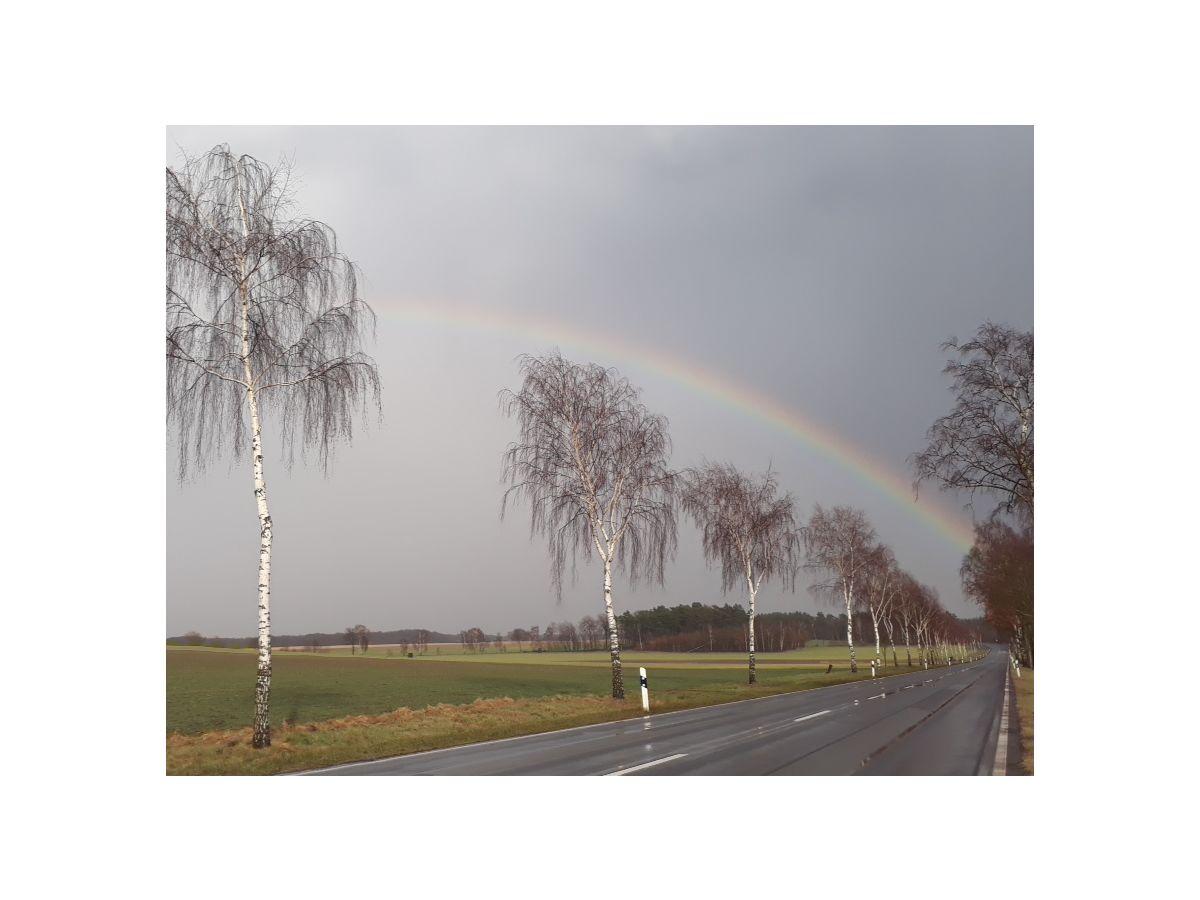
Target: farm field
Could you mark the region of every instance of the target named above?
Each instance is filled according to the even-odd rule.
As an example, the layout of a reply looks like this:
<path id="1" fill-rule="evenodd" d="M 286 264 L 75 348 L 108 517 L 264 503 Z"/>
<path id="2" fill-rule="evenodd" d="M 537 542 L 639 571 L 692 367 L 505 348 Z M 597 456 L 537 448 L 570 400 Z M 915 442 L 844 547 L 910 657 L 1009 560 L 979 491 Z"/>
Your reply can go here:
<path id="1" fill-rule="evenodd" d="M 167 647 L 167 770 L 169 774 L 277 773 L 642 715 L 636 667 L 648 667 L 653 711 L 683 709 L 870 678 L 869 667 L 852 676 L 845 662 L 830 675 L 803 663 L 762 665 L 756 687 L 745 684 L 745 659 L 715 659 L 712 665 L 664 666 L 662 654 L 625 653 L 627 701 L 610 700 L 607 655 L 601 652 L 566 665 L 552 657 L 582 657 L 590 654 L 462 654 L 409 659 L 373 647 L 371 655 L 277 651 L 273 657 L 272 700 L 273 746 L 264 752 L 250 749 L 255 651 Z M 910 671 L 888 667 L 883 674 Z"/>
<path id="2" fill-rule="evenodd" d="M 376 715 L 404 707 L 419 709 L 439 704 L 466 704 L 478 699 L 608 695 L 610 663 L 606 651 L 570 653 L 501 653 L 425 656 L 412 659 L 386 655 L 387 648 L 374 648 L 365 656 L 338 649 L 325 653 L 275 651 L 273 655 L 272 724 L 315 722 L 348 715 Z M 251 725 L 256 654 L 253 650 L 167 647 L 167 733 L 191 734 Z M 655 705 L 687 700 L 686 694 L 707 703 L 753 695 L 745 683 L 746 658 L 739 654 L 711 654 L 711 663 L 691 656 L 679 661 L 666 654 L 622 653 L 628 693 L 636 694 L 638 666 L 647 667 Z M 833 676 L 825 677 L 827 662 L 797 657 L 779 661 L 766 654 L 759 657 L 760 690 L 779 691 L 828 684 L 849 678 L 847 658 L 836 662 Z"/>

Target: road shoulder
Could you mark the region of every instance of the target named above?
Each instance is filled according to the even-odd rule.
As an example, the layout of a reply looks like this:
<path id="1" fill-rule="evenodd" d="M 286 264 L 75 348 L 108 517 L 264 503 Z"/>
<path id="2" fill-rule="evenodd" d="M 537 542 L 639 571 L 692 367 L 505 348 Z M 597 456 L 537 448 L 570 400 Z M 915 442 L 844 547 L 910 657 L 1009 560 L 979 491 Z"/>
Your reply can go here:
<path id="1" fill-rule="evenodd" d="M 1015 774 L 1034 775 L 1034 670 L 1029 668 L 1022 668 L 1020 678 L 1014 677 L 1012 681 L 1018 722 L 1019 765 Z"/>

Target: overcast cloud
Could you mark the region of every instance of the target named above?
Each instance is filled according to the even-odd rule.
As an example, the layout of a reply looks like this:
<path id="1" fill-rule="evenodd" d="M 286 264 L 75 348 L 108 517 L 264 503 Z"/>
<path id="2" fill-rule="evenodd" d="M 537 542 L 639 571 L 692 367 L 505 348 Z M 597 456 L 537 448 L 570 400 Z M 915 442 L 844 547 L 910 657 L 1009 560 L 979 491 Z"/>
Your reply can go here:
<path id="1" fill-rule="evenodd" d="M 514 356 L 558 348 L 569 358 L 616 366 L 644 391 L 645 404 L 670 418 L 677 468 L 712 458 L 760 472 L 770 462 L 807 516 L 815 502 L 862 507 L 905 569 L 938 589 L 947 608 L 959 615 L 979 614 L 962 596 L 958 575 L 963 550 L 860 474 L 822 456 L 797 438 L 666 377 L 647 360 L 598 358 L 566 337 L 581 332 L 619 343 L 624 336 L 754 389 L 828 427 L 908 481 L 907 456 L 922 448 L 925 429 L 952 404 L 938 344 L 950 336 L 967 337 L 985 320 L 1033 328 L 1033 132 L 1030 128 L 486 129 L 286 129 L 169 127 L 167 165 L 219 143 L 274 163 L 282 154 L 295 160 L 298 211 L 328 222 L 364 273 L 363 295 L 380 316 L 375 356 L 383 384 L 384 417 L 338 451 L 328 476 L 299 463 L 289 472 L 267 447 L 267 481 L 275 529 L 271 628 L 276 634 L 342 630 L 346 627 L 504 630 L 595 614 L 603 608 L 599 568 L 585 565 L 556 606 L 544 543 L 530 540 L 525 506 L 500 521 L 500 457 L 517 427 L 498 411 L 497 391 L 519 386 Z M 182 486 L 172 480 L 167 491 L 167 631 L 243 637 L 256 631 L 257 531 L 249 459 L 224 459 Z M 684 523 L 664 587 L 618 583 L 617 611 L 663 604 L 745 602 L 742 594 L 721 595 L 719 574 L 705 567 L 695 529 Z M 406 320 L 397 311 L 412 303 L 560 322 L 562 338 Z M 793 595 L 768 584 L 759 598 L 762 610 L 819 609 L 802 581 Z M 920 499 L 969 524 L 965 499 L 928 489 Z M 168 438 L 168 473 L 175 472 L 175 444 Z"/>

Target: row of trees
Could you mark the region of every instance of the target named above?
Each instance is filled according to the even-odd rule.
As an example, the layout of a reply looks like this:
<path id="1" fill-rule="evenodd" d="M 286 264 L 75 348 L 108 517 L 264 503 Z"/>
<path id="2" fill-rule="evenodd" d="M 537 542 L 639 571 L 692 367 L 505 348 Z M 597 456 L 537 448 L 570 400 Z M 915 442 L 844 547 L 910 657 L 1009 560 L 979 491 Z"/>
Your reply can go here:
<path id="1" fill-rule="evenodd" d="M 530 503 L 532 532 L 549 538 L 552 578 L 559 593 L 567 557 L 599 555 L 603 568 L 605 614 L 612 666 L 613 697 L 623 697 L 619 632 L 612 604 L 613 565 L 627 570 L 631 580 L 643 577 L 662 583 L 664 563 L 676 549 L 676 508 L 682 508 L 700 528 L 705 559 L 719 566 L 723 591 L 743 585 L 749 602 L 746 630 L 750 684 L 754 683 L 756 598 L 763 583 L 773 578 L 792 590 L 801 564 L 818 579 L 812 590 L 843 607 L 852 668 L 857 667 L 853 625 L 856 611 L 867 610 L 873 627 L 876 659 L 881 655 L 881 628 L 892 640 L 897 629 L 916 637 L 919 655 L 968 640 L 964 628 L 942 608 L 935 593 L 901 570 L 862 512 L 842 505 L 825 511 L 819 504 L 806 524 L 797 525 L 792 495 L 780 492 L 774 472 L 752 477 L 727 464 L 711 463 L 681 472 L 672 471 L 666 419 L 647 411 L 637 390 L 614 370 L 572 363 L 556 352 L 544 357 L 521 357 L 521 390 L 502 392 L 505 411 L 518 420 L 519 437 L 504 454 L 507 482 L 502 513 L 514 494 Z M 1034 495 L 1033 334 L 986 322 L 969 342 L 948 341 L 942 348 L 957 353 L 945 365 L 955 396 L 954 408 L 929 428 L 927 448 L 912 457 L 915 492 L 922 482 L 999 500 L 993 513 L 976 527 L 976 541 L 961 568 L 964 590 L 983 607 L 988 622 L 1030 666 L 1033 662 L 1033 521 Z"/>
<path id="2" fill-rule="evenodd" d="M 874 530 L 861 511 L 848 507 L 816 508 L 807 523 L 797 524 L 794 497 L 780 491 L 775 472 L 749 476 L 730 464 L 710 463 L 682 471 L 672 470 L 666 419 L 645 409 L 638 390 L 614 370 L 569 361 L 556 351 L 544 357 L 524 356 L 519 360 L 523 382 L 518 392 L 502 391 L 503 409 L 518 421 L 519 437 L 504 453 L 505 490 L 502 515 L 514 497 L 529 503 L 531 533 L 546 536 L 550 551 L 552 580 L 560 597 L 565 563 L 598 556 L 602 565 L 605 631 L 611 659 L 613 697 L 625 696 L 620 651 L 623 639 L 613 604 L 613 570 L 624 569 L 632 581 L 642 577 L 662 583 L 665 561 L 674 556 L 679 508 L 699 527 L 705 559 L 719 567 L 723 591 L 744 590 L 749 606 L 745 623 L 749 683 L 756 683 L 757 594 L 771 578 L 793 591 L 801 566 L 818 576 L 814 592 L 844 607 L 852 670 L 857 670 L 853 623 L 856 612 L 868 611 L 875 631 L 875 658 L 881 658 L 881 628 L 891 634 L 898 628 L 915 637 L 921 656 L 966 639 L 932 593 L 898 568 L 891 550 L 876 541 Z"/>
<path id="3" fill-rule="evenodd" d="M 672 607 L 659 606 L 649 610 L 627 611 L 617 616 L 618 645 L 652 651 L 687 652 L 747 652 L 749 645 L 748 611 L 740 604 L 708 605 L 697 603 Z M 859 604 L 851 624 L 845 614 L 794 612 L 759 613 L 755 618 L 756 646 L 763 651 L 780 652 L 803 648 L 815 640 L 830 643 L 845 642 L 848 626 L 852 633 L 869 634 L 877 623 L 885 631 L 888 647 L 902 646 L 894 638 L 906 639 L 900 615 L 901 603 L 882 608 L 876 605 L 873 619 L 870 606 Z M 608 636 L 603 626 L 603 616 L 585 616 L 579 623 L 553 622 L 543 628 L 513 628 L 506 639 L 519 651 L 593 651 L 608 646 Z M 965 621 L 954 619 L 944 631 L 958 635 L 971 644 L 988 639 L 980 632 L 985 620 Z M 927 597 L 937 599 L 934 590 L 912 582 Z M 911 615 L 908 636 L 915 637 Z"/>
<path id="4" fill-rule="evenodd" d="M 479 627 L 472 627 L 460 632 L 459 637 L 460 642 L 465 650 L 472 652 L 477 652 L 483 650 L 492 640 Z M 499 641 L 498 634 L 495 640 Z"/>
<path id="5" fill-rule="evenodd" d="M 893 665 L 898 665 L 896 650 L 898 636 L 903 639 L 909 666 L 913 665 L 910 648 L 916 646 L 919 658 L 926 666 L 938 659 L 962 658 L 977 641 L 975 635 L 943 607 L 935 589 L 923 584 L 899 566 L 891 548 L 877 541 L 875 532 L 862 512 L 848 507 L 835 507 L 828 511 L 818 505 L 803 533 L 807 554 L 805 568 L 817 574 L 820 579 L 811 586 L 814 593 L 845 605 L 847 628 L 846 636 L 852 672 L 858 668 L 853 626 L 856 613 L 865 613 L 873 630 L 875 664 L 883 664 L 882 646 L 885 640 L 891 651 Z"/>
<path id="6" fill-rule="evenodd" d="M 993 500 L 998 505 L 975 528 L 975 542 L 960 568 L 964 592 L 982 606 L 988 622 L 1028 667 L 1034 663 L 1034 334 L 986 322 L 970 342 L 947 341 L 941 348 L 955 353 L 942 370 L 952 379 L 956 402 L 950 413 L 936 420 L 927 432 L 928 447 L 911 459 L 916 475 L 914 490 L 925 480 L 947 489 L 967 491 L 971 497 Z"/>
<path id="7" fill-rule="evenodd" d="M 190 631 L 182 636 L 170 638 L 166 641 L 167 645 L 196 647 L 203 646 L 222 648 L 244 648 L 256 646 L 257 642 L 255 638 L 235 638 L 207 637 L 196 631 Z"/>
<path id="8" fill-rule="evenodd" d="M 745 651 L 748 647 L 747 614 L 741 605 L 710 606 L 697 603 L 669 608 L 662 606 L 650 610 L 626 611 L 617 616 L 618 645 L 653 651 Z M 509 632 L 509 640 L 520 651 L 587 651 L 603 649 L 609 641 L 602 616 L 584 616 L 577 625 L 567 622 L 552 622 L 544 628 L 516 628 Z M 845 632 L 844 617 L 794 612 L 760 615 L 758 619 L 763 635 L 763 650 L 778 651 L 799 649 L 815 638 L 832 639 Z"/>
<path id="9" fill-rule="evenodd" d="M 533 650 L 588 650 L 601 649 L 607 642 L 607 631 L 604 617 L 583 616 L 577 625 L 568 621 L 558 622 L 551 622 L 543 629 L 536 625 L 529 629 L 515 628 L 509 634 L 509 640 L 517 645 L 518 651 L 527 645 Z"/>

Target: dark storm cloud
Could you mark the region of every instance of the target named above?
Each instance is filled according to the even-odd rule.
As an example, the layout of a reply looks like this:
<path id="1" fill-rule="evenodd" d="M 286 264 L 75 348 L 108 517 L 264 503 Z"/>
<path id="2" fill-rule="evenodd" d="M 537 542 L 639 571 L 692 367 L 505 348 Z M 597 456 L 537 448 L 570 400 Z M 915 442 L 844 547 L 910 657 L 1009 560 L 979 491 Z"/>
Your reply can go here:
<path id="1" fill-rule="evenodd" d="M 496 391 L 516 385 L 515 354 L 549 349 L 543 337 L 407 323 L 392 314 L 409 302 L 534 316 L 619 341 L 622 335 L 762 392 L 833 429 L 906 479 L 906 457 L 921 446 L 925 428 L 950 405 L 938 343 L 952 335 L 967 336 L 985 319 L 1033 328 L 1033 148 L 1030 128 L 492 129 L 172 129 L 168 131 L 168 164 L 176 162 L 176 143 L 196 154 L 221 141 L 266 160 L 294 156 L 299 208 L 330 223 L 364 273 L 365 296 L 382 315 L 375 354 L 385 386 L 385 419 L 340 453 L 327 480 L 308 468 L 267 470 L 276 535 L 273 631 L 337 630 L 358 621 L 379 628 L 423 625 L 451 631 L 476 624 L 488 631 L 594 614 L 602 604 L 594 570 L 581 566 L 579 583 L 555 606 L 543 546 L 529 541 L 524 509 L 499 522 L 499 456 L 515 430 L 497 411 Z M 814 502 L 862 506 L 905 568 L 937 588 L 952 612 L 975 615 L 958 588 L 960 550 L 862 477 L 775 429 L 662 377 L 654 367 L 634 359 L 618 366 L 645 390 L 646 403 L 671 419 L 676 466 L 723 458 L 754 471 L 772 463 L 807 514 Z M 252 634 L 257 539 L 247 463 L 217 464 L 203 478 L 168 492 L 168 632 Z M 618 607 L 721 600 L 718 577 L 704 566 L 691 528 L 684 528 L 666 587 L 621 588 Z M 788 595 L 765 590 L 763 609 L 814 608 L 804 590 Z M 932 487 L 920 502 L 937 502 L 957 512 L 964 498 L 938 496 Z M 582 355 L 563 338 L 565 355 Z"/>

